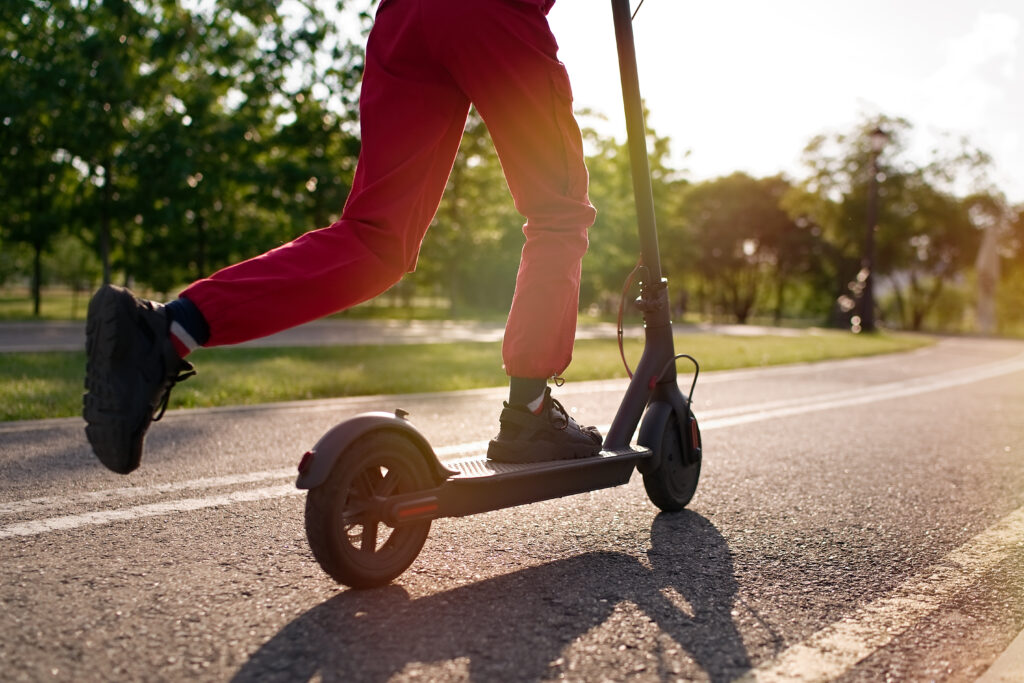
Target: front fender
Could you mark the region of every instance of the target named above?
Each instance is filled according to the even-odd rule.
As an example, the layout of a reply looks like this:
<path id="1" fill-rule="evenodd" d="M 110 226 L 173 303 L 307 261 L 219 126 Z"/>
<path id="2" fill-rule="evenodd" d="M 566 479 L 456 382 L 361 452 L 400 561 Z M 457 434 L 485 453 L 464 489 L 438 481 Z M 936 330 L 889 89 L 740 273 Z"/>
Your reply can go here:
<path id="1" fill-rule="evenodd" d="M 669 419 L 674 410 L 670 404 L 660 401 L 650 403 L 644 416 L 637 438 L 637 444 L 652 451 L 653 456 L 638 463 L 637 468 L 643 475 L 660 467 L 662 457 L 661 448 L 661 440 Z"/>
<path id="2" fill-rule="evenodd" d="M 676 389 L 650 403 L 645 414 L 638 434 L 637 443 L 653 452 L 653 456 L 638 463 L 637 468 L 642 474 L 657 470 L 662 464 L 661 442 L 671 416 L 676 415 L 680 431 L 686 428 L 690 421 L 691 415 L 687 399 L 683 394 Z M 688 444 L 686 432 L 681 432 L 680 436 L 689 447 L 693 448 L 695 444 Z"/>
<path id="3" fill-rule="evenodd" d="M 300 489 L 312 489 L 324 483 L 332 470 L 336 461 L 354 441 L 368 433 L 378 430 L 386 430 L 395 431 L 410 439 L 419 449 L 438 484 L 454 474 L 442 465 L 424 436 L 406 419 L 403 410 L 394 413 L 380 412 L 364 413 L 338 424 L 325 433 L 313 447 L 303 457 L 299 465 L 299 474 L 295 485 Z"/>

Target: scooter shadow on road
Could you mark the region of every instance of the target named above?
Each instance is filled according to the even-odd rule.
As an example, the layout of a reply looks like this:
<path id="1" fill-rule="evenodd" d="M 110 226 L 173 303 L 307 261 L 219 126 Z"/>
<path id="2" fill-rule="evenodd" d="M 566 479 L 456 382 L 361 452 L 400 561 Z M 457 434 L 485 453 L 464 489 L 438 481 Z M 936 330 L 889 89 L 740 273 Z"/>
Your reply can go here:
<path id="1" fill-rule="evenodd" d="M 659 678 L 670 678 L 673 665 L 686 652 L 713 681 L 729 681 L 751 668 L 747 651 L 731 615 L 737 591 L 730 550 L 721 534 L 707 519 L 691 511 L 656 516 L 652 527 L 649 569 L 637 557 L 617 552 L 591 552 L 413 600 L 396 585 L 372 591 L 348 591 L 335 596 L 295 619 L 263 645 L 237 673 L 233 681 L 308 680 L 318 675 L 322 681 L 386 681 L 412 664 L 430 665 L 433 676 L 462 678 L 466 662 L 470 680 L 536 680 L 554 677 L 568 666 L 563 652 L 572 642 L 608 621 L 621 601 L 633 602 L 673 640 L 645 638 L 641 647 L 656 656 Z M 619 646 L 624 640 L 604 632 L 592 638 Z M 441 673 L 447 665 L 453 667 L 448 676 Z"/>

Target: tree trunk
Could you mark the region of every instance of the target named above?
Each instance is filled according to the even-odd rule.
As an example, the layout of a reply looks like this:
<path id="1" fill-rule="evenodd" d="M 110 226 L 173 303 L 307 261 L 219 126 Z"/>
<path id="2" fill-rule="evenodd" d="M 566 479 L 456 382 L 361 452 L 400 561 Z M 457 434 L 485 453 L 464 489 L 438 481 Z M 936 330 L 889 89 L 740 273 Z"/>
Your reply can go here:
<path id="1" fill-rule="evenodd" d="M 907 328 L 907 313 L 903 295 L 898 282 L 894 277 L 890 277 L 890 280 L 893 286 L 893 291 L 896 302 L 898 315 L 902 326 Z"/>
<path id="2" fill-rule="evenodd" d="M 998 231 L 995 226 L 989 226 L 984 232 L 976 263 L 978 277 L 976 307 L 976 326 L 978 331 L 984 334 L 995 334 L 997 330 L 996 307 L 996 298 L 1000 276 L 1000 261 L 998 251 Z"/>
<path id="3" fill-rule="evenodd" d="M 776 284 L 776 299 L 773 317 L 774 325 L 778 327 L 781 325 L 784 304 L 785 286 L 786 282 L 784 277 L 778 277 Z"/>
<path id="4" fill-rule="evenodd" d="M 835 291 L 832 302 L 830 318 L 830 326 L 834 328 L 845 329 L 849 329 L 848 312 L 842 310 L 840 303 L 841 298 L 848 295 L 847 286 L 848 278 L 843 277 L 841 267 L 837 271 L 837 277 L 835 285 Z"/>
<path id="5" fill-rule="evenodd" d="M 934 306 L 944 288 L 944 280 L 942 276 L 938 276 L 935 280 L 935 284 L 929 289 L 921 292 L 921 303 L 916 307 L 915 314 L 915 324 L 913 328 L 917 332 L 923 325 L 923 319 Z"/>
<path id="6" fill-rule="evenodd" d="M 196 227 L 197 232 L 196 247 L 196 257 L 197 279 L 206 277 L 207 273 L 206 264 L 206 254 L 207 250 L 206 239 L 206 222 L 200 208 L 197 212 Z"/>
<path id="7" fill-rule="evenodd" d="M 41 314 L 41 291 L 42 269 L 42 259 L 43 243 L 36 241 L 32 244 L 34 253 L 33 258 L 32 292 L 33 302 L 33 313 L 34 317 L 39 318 Z"/>
<path id="8" fill-rule="evenodd" d="M 461 228 L 461 214 L 458 201 L 460 193 L 464 161 L 458 157 L 450 173 L 447 191 L 451 199 L 449 206 L 448 219 L 453 241 Z M 461 279 L 457 271 L 458 265 L 458 250 L 452 249 L 454 253 L 448 254 L 450 259 L 446 266 L 447 283 L 449 295 L 449 317 L 456 318 L 460 312 L 458 308 L 461 297 Z"/>
<path id="9" fill-rule="evenodd" d="M 911 329 L 914 331 L 919 331 L 922 324 L 925 313 L 922 301 L 922 293 L 915 273 L 911 272 L 910 277 L 910 283 L 911 299 L 910 303 L 911 311 Z"/>
<path id="10" fill-rule="evenodd" d="M 100 167 L 103 171 L 104 182 L 100 210 L 99 222 L 100 228 L 99 240 L 100 254 L 102 264 L 103 284 L 111 284 L 110 247 L 110 212 L 112 179 L 111 174 L 111 165 L 109 161 L 105 161 Z"/>

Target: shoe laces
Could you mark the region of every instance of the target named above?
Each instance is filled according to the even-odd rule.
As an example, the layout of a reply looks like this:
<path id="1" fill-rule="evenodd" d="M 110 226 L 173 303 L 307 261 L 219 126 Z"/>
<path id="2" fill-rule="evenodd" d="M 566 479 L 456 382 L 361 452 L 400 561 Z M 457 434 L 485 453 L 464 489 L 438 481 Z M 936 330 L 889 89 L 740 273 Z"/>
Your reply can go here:
<path id="1" fill-rule="evenodd" d="M 168 405 L 171 391 L 176 384 L 189 378 L 197 374 L 192 363 L 182 360 L 182 365 L 179 369 L 176 375 L 170 378 L 165 389 L 163 391 L 157 410 L 151 420 L 154 422 L 161 420 L 164 415 Z"/>
<path id="2" fill-rule="evenodd" d="M 548 398 L 550 402 L 548 409 L 549 420 L 559 429 L 563 431 L 567 429 L 570 423 L 570 418 L 567 411 L 558 400 L 553 398 L 549 394 Z"/>

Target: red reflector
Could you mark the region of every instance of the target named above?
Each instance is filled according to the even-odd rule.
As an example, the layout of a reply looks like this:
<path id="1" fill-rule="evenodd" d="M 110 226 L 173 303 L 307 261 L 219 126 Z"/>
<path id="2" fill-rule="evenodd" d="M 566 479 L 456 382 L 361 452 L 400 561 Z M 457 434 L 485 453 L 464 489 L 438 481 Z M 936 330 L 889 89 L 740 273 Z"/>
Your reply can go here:
<path id="1" fill-rule="evenodd" d="M 401 518 L 411 517 L 436 511 L 439 507 L 437 503 L 428 503 L 414 507 L 409 507 L 403 508 L 398 511 L 398 517 Z"/>
<path id="2" fill-rule="evenodd" d="M 699 448 L 701 447 L 697 422 L 694 418 L 690 418 L 691 440 L 692 443 L 695 448 Z"/>
<path id="3" fill-rule="evenodd" d="M 298 470 L 300 474 L 304 474 L 308 469 L 313 459 L 314 455 L 312 451 L 307 451 L 302 457 L 298 465 Z"/>

